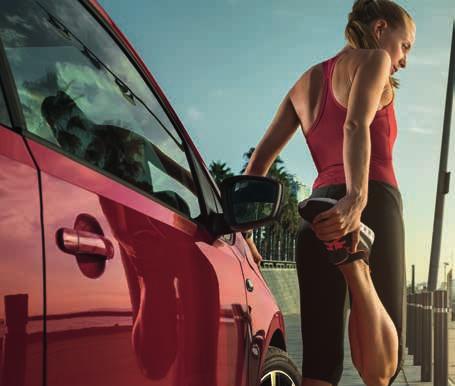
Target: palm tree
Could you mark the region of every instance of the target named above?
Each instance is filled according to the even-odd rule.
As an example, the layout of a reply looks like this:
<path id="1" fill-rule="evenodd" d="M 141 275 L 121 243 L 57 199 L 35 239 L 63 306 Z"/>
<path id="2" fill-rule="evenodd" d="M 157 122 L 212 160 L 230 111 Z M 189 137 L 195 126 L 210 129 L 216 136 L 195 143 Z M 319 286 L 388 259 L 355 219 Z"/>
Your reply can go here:
<path id="1" fill-rule="evenodd" d="M 284 161 L 278 156 L 274 161 L 267 174 L 267 176 L 277 180 L 283 185 L 283 206 L 279 220 L 262 228 L 255 229 L 254 234 L 254 240 L 261 254 L 267 259 L 294 260 L 294 241 L 299 223 L 299 217 L 297 209 L 298 200 L 297 193 L 302 184 L 297 181 L 294 175 L 292 175 L 285 170 Z M 256 148 L 252 147 L 243 155 L 245 162 L 240 173 L 243 174 Z"/>
<path id="2" fill-rule="evenodd" d="M 234 176 L 234 174 L 231 170 L 231 168 L 227 166 L 225 162 L 217 161 L 212 161 L 209 166 L 209 170 L 211 174 L 215 180 L 218 185 L 219 186 L 224 179 L 228 177 Z"/>

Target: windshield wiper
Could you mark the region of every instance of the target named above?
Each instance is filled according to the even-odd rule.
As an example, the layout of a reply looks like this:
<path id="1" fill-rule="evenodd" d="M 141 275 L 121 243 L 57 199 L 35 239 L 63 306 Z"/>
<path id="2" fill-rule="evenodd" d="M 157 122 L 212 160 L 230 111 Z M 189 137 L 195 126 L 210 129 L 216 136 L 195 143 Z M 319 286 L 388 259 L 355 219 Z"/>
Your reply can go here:
<path id="1" fill-rule="evenodd" d="M 67 40 L 71 40 L 71 35 L 68 29 L 63 26 L 54 16 L 47 12 L 46 11 L 48 18 L 48 22 L 56 29 L 59 34 L 60 35 Z"/>
<path id="2" fill-rule="evenodd" d="M 153 116 L 174 142 L 181 151 L 185 152 L 183 145 L 161 121 L 158 117 L 131 89 L 126 83 L 122 80 L 102 61 L 96 56 L 94 52 L 89 49 L 70 29 L 66 27 L 64 23 L 46 9 L 40 2 L 36 1 L 39 7 L 46 13 L 48 22 L 57 30 L 59 34 L 69 41 L 74 40 L 79 43 L 82 48 L 80 51 L 84 54 L 96 68 L 100 70 L 103 68 L 113 76 L 115 82 L 124 96 L 131 104 L 136 105 L 134 99 L 138 100 L 143 107 Z"/>

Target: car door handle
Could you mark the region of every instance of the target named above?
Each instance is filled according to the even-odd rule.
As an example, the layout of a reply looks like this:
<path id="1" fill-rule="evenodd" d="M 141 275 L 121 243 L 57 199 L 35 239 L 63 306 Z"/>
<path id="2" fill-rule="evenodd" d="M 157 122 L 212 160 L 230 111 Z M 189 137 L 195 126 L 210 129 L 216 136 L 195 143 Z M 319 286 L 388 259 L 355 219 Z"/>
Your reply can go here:
<path id="1" fill-rule="evenodd" d="M 114 254 L 114 248 L 112 242 L 108 239 L 100 235 L 91 232 L 66 228 L 60 228 L 56 234 L 56 240 L 59 247 L 63 252 L 75 255 L 81 254 L 92 255 L 94 257 L 98 256 L 105 259 L 112 259 Z"/>
<path id="2" fill-rule="evenodd" d="M 248 278 L 247 278 L 245 283 L 246 285 L 247 290 L 250 292 L 252 292 L 254 289 L 254 285 L 252 280 Z"/>

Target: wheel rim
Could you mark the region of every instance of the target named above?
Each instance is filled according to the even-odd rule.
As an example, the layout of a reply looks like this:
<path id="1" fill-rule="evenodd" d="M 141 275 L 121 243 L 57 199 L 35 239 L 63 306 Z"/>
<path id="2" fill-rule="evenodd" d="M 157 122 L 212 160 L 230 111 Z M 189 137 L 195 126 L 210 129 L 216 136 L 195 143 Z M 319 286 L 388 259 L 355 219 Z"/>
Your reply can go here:
<path id="1" fill-rule="evenodd" d="M 263 386 L 296 386 L 296 385 L 290 376 L 283 371 L 279 370 L 274 370 L 267 372 L 261 379 L 261 381 L 260 385 Z"/>

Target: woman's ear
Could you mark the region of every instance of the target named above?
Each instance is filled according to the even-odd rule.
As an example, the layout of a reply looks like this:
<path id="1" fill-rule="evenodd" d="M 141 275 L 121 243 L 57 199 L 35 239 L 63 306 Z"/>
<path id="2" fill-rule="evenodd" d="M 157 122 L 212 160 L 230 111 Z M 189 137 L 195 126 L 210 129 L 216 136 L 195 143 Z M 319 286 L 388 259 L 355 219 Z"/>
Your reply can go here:
<path id="1" fill-rule="evenodd" d="M 374 25 L 374 33 L 377 39 L 379 40 L 385 29 L 388 25 L 387 26 L 387 21 L 383 19 L 380 19 L 376 21 Z"/>

